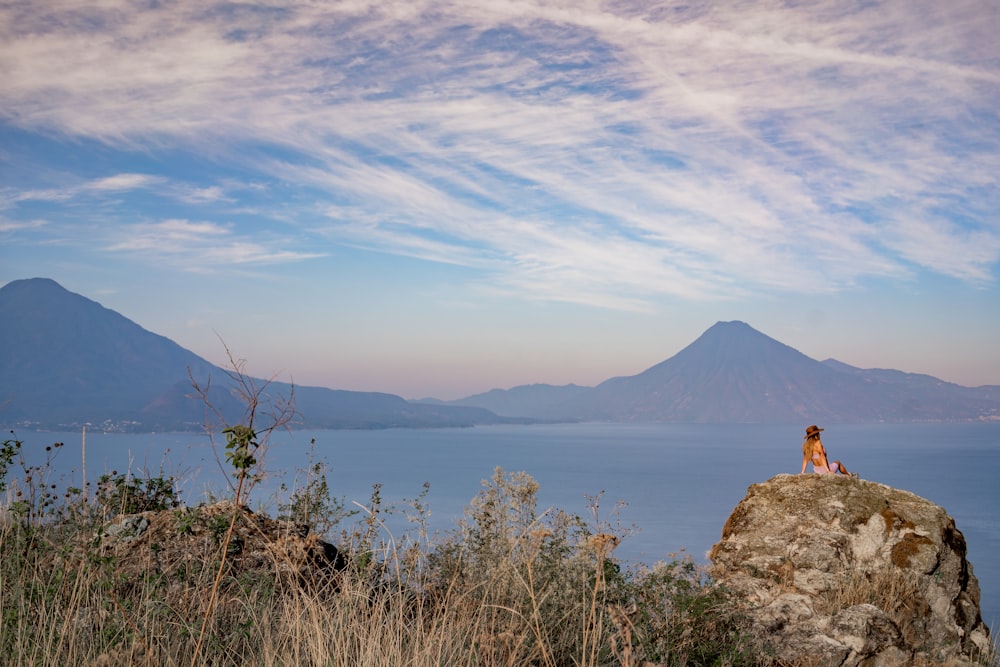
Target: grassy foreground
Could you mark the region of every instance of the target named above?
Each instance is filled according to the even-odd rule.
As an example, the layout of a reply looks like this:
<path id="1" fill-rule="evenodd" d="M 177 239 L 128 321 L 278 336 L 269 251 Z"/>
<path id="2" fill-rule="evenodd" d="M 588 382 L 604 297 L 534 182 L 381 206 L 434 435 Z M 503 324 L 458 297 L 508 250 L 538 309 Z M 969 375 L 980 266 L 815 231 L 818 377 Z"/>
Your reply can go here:
<path id="1" fill-rule="evenodd" d="M 0 655 L 6 665 L 305 665 L 370 666 L 467 665 L 472 666 L 757 665 L 761 657 L 735 604 L 688 558 L 651 566 L 620 566 L 613 553 L 621 537 L 596 521 L 586 519 L 556 510 L 536 511 L 537 484 L 528 474 L 497 471 L 468 506 L 465 518 L 454 532 L 432 539 L 423 528 L 427 512 L 422 495 L 405 510 L 415 527 L 401 537 L 380 528 L 386 512 L 375 485 L 369 506 L 352 513 L 330 496 L 322 464 L 314 464 L 278 510 L 278 518 L 334 537 L 348 564 L 341 569 L 297 567 L 281 548 L 268 548 L 252 562 L 240 550 L 239 526 L 243 502 L 228 502 L 228 513 L 181 505 L 171 478 L 105 474 L 93 489 L 62 488 L 50 478 L 50 467 L 23 465 L 19 441 L 8 440 L 0 452 L 0 513 Z M 160 522 L 160 533 L 143 541 L 143 555 L 103 547 L 122 516 L 146 511 Z M 240 483 L 233 499 L 245 500 L 254 480 L 233 463 Z M 200 550 L 184 552 L 176 546 L 194 539 Z M 251 455 L 235 446 L 235 457 Z"/>

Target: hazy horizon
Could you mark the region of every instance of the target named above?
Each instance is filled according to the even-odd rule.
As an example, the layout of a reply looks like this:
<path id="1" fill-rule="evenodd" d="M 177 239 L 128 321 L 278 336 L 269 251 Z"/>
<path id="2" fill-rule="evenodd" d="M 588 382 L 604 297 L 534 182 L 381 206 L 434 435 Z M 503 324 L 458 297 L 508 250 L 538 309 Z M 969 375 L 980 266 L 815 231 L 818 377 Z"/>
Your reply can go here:
<path id="1" fill-rule="evenodd" d="M 59 1 L 0 7 L 0 282 L 46 276 L 221 366 L 225 344 L 255 374 L 334 388 L 449 399 L 525 384 L 592 385 L 614 376 L 632 375 L 672 356 L 718 321 L 739 320 L 815 359 L 926 374 L 967 386 L 1000 384 L 1000 187 L 1000 6 L 988 0 L 862 3 L 823 1 L 796 8 L 752 1 L 729 8 L 713 3 L 430 2 L 287 3 L 244 5 L 186 0 L 154 7 Z"/>

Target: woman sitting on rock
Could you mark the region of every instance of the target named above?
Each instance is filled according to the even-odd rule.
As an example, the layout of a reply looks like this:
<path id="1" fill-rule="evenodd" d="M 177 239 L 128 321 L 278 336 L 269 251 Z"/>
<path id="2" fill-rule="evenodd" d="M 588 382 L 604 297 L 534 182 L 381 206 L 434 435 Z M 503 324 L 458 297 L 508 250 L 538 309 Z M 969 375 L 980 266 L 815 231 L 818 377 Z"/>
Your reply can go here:
<path id="1" fill-rule="evenodd" d="M 829 473 L 848 475 L 854 478 L 858 477 L 858 473 L 849 473 L 844 465 L 839 461 L 835 461 L 831 464 L 828 460 L 826 452 L 820 437 L 820 432 L 824 430 L 815 425 L 811 425 L 806 430 L 806 434 L 803 446 L 803 458 L 801 474 L 805 474 L 808 462 L 812 462 L 814 472 L 822 474 Z"/>

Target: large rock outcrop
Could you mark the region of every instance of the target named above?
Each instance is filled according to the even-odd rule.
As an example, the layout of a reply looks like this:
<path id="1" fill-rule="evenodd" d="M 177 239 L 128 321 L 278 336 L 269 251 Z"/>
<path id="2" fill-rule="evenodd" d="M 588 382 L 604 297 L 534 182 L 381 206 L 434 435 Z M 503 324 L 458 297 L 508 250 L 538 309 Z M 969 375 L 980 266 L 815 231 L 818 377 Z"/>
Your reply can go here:
<path id="1" fill-rule="evenodd" d="M 781 475 L 750 487 L 725 524 L 721 541 L 714 546 L 710 555 L 716 580 L 744 597 L 754 621 L 782 664 L 839 665 L 901 665 L 960 664 L 977 658 L 989 649 L 989 633 L 980 616 L 978 583 L 966 555 L 965 538 L 943 508 L 913 494 L 873 482 L 832 475 Z"/>

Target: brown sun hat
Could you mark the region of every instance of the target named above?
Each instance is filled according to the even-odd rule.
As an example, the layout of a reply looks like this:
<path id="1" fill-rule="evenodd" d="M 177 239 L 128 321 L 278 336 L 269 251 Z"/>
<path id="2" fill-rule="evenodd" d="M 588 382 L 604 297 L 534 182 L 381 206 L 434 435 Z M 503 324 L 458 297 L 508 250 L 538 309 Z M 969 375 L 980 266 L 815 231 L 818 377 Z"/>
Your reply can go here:
<path id="1" fill-rule="evenodd" d="M 806 428 L 806 434 L 804 439 L 808 439 L 819 434 L 819 433 L 825 429 L 820 428 L 816 425 L 812 425 Z"/>

